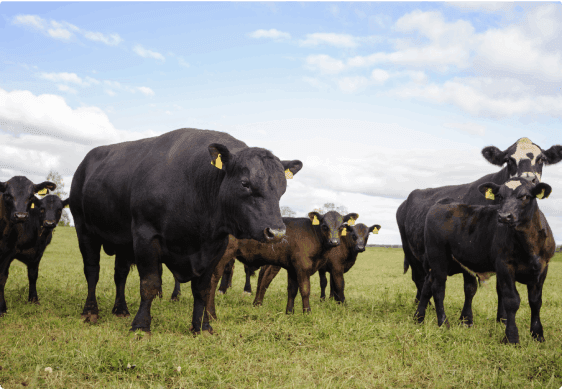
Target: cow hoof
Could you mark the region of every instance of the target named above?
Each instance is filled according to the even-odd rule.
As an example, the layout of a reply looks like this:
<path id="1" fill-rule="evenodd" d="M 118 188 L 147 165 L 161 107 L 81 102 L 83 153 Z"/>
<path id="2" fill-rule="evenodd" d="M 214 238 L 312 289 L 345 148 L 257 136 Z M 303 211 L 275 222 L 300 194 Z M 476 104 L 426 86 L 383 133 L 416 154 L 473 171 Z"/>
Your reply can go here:
<path id="1" fill-rule="evenodd" d="M 32 304 L 40 305 L 40 303 L 38 299 L 36 298 L 34 299 L 29 299 L 28 302 Z"/>
<path id="2" fill-rule="evenodd" d="M 460 320 L 460 324 L 465 327 L 469 328 L 473 327 L 473 323 L 472 320 L 464 319 L 461 318 Z"/>
<path id="3" fill-rule="evenodd" d="M 179 301 L 179 297 L 177 296 L 172 296 L 170 300 L 171 302 L 175 302 Z"/>
<path id="4" fill-rule="evenodd" d="M 507 323 L 507 319 L 505 318 L 500 318 L 502 317 L 496 319 L 498 323 L 506 324 Z"/>
<path id="5" fill-rule="evenodd" d="M 509 344 L 517 346 L 519 346 L 519 339 L 515 341 L 510 341 L 507 336 L 504 336 L 504 337 L 501 341 L 502 344 Z"/>
<path id="6" fill-rule="evenodd" d="M 88 314 L 83 314 L 80 316 L 84 319 L 84 323 L 89 323 L 96 324 L 99 318 L 99 316 L 98 314 L 94 314 L 86 313 Z"/>
<path id="7" fill-rule="evenodd" d="M 4 317 L 2 316 L 6 315 L 7 312 L 5 311 L 1 312 L 0 313 L 0 317 Z"/>
<path id="8" fill-rule="evenodd" d="M 115 317 L 125 318 L 130 317 L 130 315 L 127 311 L 126 313 L 114 313 Z"/>
<path id="9" fill-rule="evenodd" d="M 227 292 L 220 290 L 219 290 L 218 289 L 217 294 L 223 295 Z"/>
<path id="10" fill-rule="evenodd" d="M 193 332 L 193 335 L 202 335 L 205 337 L 207 337 L 214 334 L 213 328 L 209 325 L 207 325 L 207 328 L 203 328 L 203 330 L 195 330 L 195 328 L 192 324 L 189 329 L 192 334 Z"/>
<path id="11" fill-rule="evenodd" d="M 120 308 L 113 308 L 112 313 L 113 314 L 117 317 L 130 317 L 130 313 L 129 313 L 128 309 Z"/>
<path id="12" fill-rule="evenodd" d="M 533 339 L 539 342 L 545 342 L 545 340 L 543 334 L 532 334 Z"/>
<path id="13" fill-rule="evenodd" d="M 250 292 L 244 291 L 243 294 L 245 296 L 250 296 L 253 294 Z"/>

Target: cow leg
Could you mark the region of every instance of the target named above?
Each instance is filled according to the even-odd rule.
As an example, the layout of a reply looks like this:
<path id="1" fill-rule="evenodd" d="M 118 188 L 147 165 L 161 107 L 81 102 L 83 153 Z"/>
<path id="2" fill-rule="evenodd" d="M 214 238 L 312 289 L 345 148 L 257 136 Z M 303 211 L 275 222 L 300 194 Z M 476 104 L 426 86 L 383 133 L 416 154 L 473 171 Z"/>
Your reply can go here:
<path id="1" fill-rule="evenodd" d="M 174 278 L 175 283 L 174 288 L 171 297 L 171 301 L 179 301 L 180 291 L 180 284 L 178 280 Z"/>
<path id="2" fill-rule="evenodd" d="M 251 267 L 250 267 L 245 264 L 244 265 L 244 266 L 246 278 L 244 289 L 244 293 L 250 295 L 252 294 L 251 285 L 251 276 L 254 272 Z"/>
<path id="3" fill-rule="evenodd" d="M 227 265 L 230 265 L 232 261 L 231 267 L 235 266 L 234 265 L 234 258 L 231 258 L 231 256 L 224 255 L 219 262 L 214 268 L 211 278 L 210 284 L 210 288 L 208 296 L 206 309 L 208 313 L 210 318 L 215 320 L 217 319 L 215 301 L 215 291 L 217 287 L 219 281 L 223 275 Z"/>
<path id="4" fill-rule="evenodd" d="M 290 268 L 288 271 L 288 300 L 286 308 L 286 314 L 294 314 L 294 301 L 297 294 L 299 285 L 297 280 L 297 276 L 294 270 Z"/>
<path id="5" fill-rule="evenodd" d="M 431 284 L 431 288 L 435 305 L 438 321 L 438 325 L 441 326 L 445 323 L 448 329 L 449 327 L 449 323 L 445 314 L 444 307 L 445 287 L 447 275 L 442 273 L 440 274 L 435 274 Z"/>
<path id="6" fill-rule="evenodd" d="M 506 312 L 504 308 L 503 299 L 503 295 L 500 283 L 497 278 L 496 285 L 498 299 L 497 312 L 497 319 L 496 317 L 497 322 L 501 322 L 505 324 L 506 324 Z"/>
<path id="7" fill-rule="evenodd" d="M 5 285 L 7 281 L 9 272 L 9 268 L 11 263 L 13 259 L 6 259 L 0 266 L 0 318 L 7 312 L 7 307 L 5 299 Z"/>
<path id="8" fill-rule="evenodd" d="M 161 286 L 162 281 L 163 271 L 163 265 L 160 261 L 158 271 L 159 274 L 160 282 L 158 293 L 158 296 L 161 300 L 163 296 L 162 284 Z"/>
<path id="9" fill-rule="evenodd" d="M 114 278 L 116 289 L 116 296 L 114 305 L 111 313 L 118 317 L 129 317 L 130 315 L 125 298 L 125 288 L 130 269 L 130 264 L 134 262 L 134 254 L 131 248 L 127 249 L 121 248 L 117 249 L 115 259 Z"/>
<path id="10" fill-rule="evenodd" d="M 421 262 L 414 258 L 410 261 L 412 273 L 412 279 L 417 289 L 415 300 L 415 303 L 419 303 L 423 286 L 425 281 L 426 275 L 425 271 L 423 270 L 423 266 Z"/>
<path id="11" fill-rule="evenodd" d="M 39 301 L 36 287 L 38 276 L 39 261 L 27 266 L 28 279 L 29 283 L 29 293 L 28 302 L 39 304 Z"/>
<path id="12" fill-rule="evenodd" d="M 220 294 L 224 294 L 226 293 L 228 288 L 232 286 L 232 280 L 235 262 L 235 258 L 233 258 L 229 260 L 229 261 L 225 266 L 222 275 L 221 283 L 218 292 Z"/>
<path id="13" fill-rule="evenodd" d="M 311 311 L 309 298 L 310 296 L 310 277 L 308 272 L 300 268 L 296 273 L 297 277 L 297 281 L 302 299 L 303 309 L 303 313 L 310 313 Z"/>
<path id="14" fill-rule="evenodd" d="M 80 251 L 83 257 L 84 269 L 84 273 L 87 281 L 88 293 L 84 308 L 81 316 L 88 322 L 96 323 L 99 317 L 99 313 L 96 295 L 96 287 L 99 279 L 100 265 L 100 253 L 102 242 L 97 238 L 81 232 L 82 229 L 79 223 L 76 228 Z"/>
<path id="15" fill-rule="evenodd" d="M 262 305 L 264 296 L 267 289 L 272 281 L 282 268 L 278 266 L 268 265 L 267 266 L 263 266 L 258 277 L 258 283 L 256 296 L 253 305 L 257 306 Z M 289 289 L 289 282 L 288 287 Z"/>
<path id="16" fill-rule="evenodd" d="M 134 228 L 135 232 L 133 241 L 135 258 L 140 280 L 140 290 L 141 302 L 137 313 L 132 323 L 131 331 L 141 330 L 146 332 L 150 332 L 151 326 L 151 307 L 153 299 L 158 295 L 161 288 L 161 279 L 160 275 L 161 259 L 160 261 L 161 246 L 159 239 L 155 237 L 151 228 L 143 226 L 147 228 Z"/>
<path id="17" fill-rule="evenodd" d="M 430 272 L 424 282 L 423 288 L 420 294 L 420 298 L 418 306 L 416 311 L 414 315 L 414 319 L 419 323 L 422 323 L 425 317 L 425 313 L 432 295 L 432 291 L 431 287 L 432 281 L 432 276 Z"/>
<path id="18" fill-rule="evenodd" d="M 476 278 L 467 272 L 466 271 L 463 273 L 464 283 L 464 288 L 465 300 L 461 315 L 459 319 L 460 322 L 469 327 L 473 325 L 472 301 L 477 291 L 478 284 Z"/>
<path id="19" fill-rule="evenodd" d="M 344 267 L 341 265 L 337 266 L 332 264 L 331 275 L 331 294 L 337 303 L 345 303 L 344 288 L 344 275 L 343 271 Z"/>
<path id="20" fill-rule="evenodd" d="M 508 269 L 502 269 L 501 271 L 497 271 L 497 276 L 501 282 L 501 289 L 504 308 L 506 312 L 507 319 L 505 332 L 505 336 L 502 340 L 502 343 L 506 343 L 519 344 L 519 336 L 517 326 L 515 320 L 516 313 L 519 308 L 520 302 L 520 297 L 515 285 L 515 279 Z"/>
<path id="21" fill-rule="evenodd" d="M 326 292 L 325 291 L 327 284 L 326 271 L 322 269 L 318 270 L 320 282 L 321 294 L 320 299 L 323 300 L 325 300 L 326 296 L 325 297 Z"/>
<path id="22" fill-rule="evenodd" d="M 540 276 L 537 283 L 529 285 L 527 285 L 529 303 L 531 311 L 531 319 L 530 332 L 533 338 L 538 341 L 543 342 L 545 341 L 543 334 L 543 328 L 540 317 L 540 310 L 542 303 L 542 292 L 543 284 L 545 280 L 547 273 L 547 266 Z"/>

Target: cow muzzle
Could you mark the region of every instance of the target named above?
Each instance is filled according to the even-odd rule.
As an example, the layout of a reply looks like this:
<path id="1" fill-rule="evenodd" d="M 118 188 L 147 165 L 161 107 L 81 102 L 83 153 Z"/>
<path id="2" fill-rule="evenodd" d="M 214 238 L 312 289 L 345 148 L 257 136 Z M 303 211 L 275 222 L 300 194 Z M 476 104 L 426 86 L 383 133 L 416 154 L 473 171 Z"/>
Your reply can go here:
<path id="1" fill-rule="evenodd" d="M 274 243 L 281 241 L 285 235 L 286 231 L 286 229 L 285 228 L 281 229 L 276 229 L 266 228 L 264 231 L 264 238 L 265 238 L 267 242 Z"/>
<path id="2" fill-rule="evenodd" d="M 58 222 L 54 221 L 45 220 L 43 223 L 43 227 L 48 228 L 55 228 Z"/>
<path id="3" fill-rule="evenodd" d="M 15 212 L 12 218 L 14 222 L 19 223 L 27 221 L 29 217 L 29 213 L 27 212 Z"/>
<path id="4" fill-rule="evenodd" d="M 355 247 L 355 251 L 358 252 L 363 252 L 365 251 L 365 247 L 363 246 L 358 245 L 356 246 Z"/>
<path id="5" fill-rule="evenodd" d="M 505 224 L 513 224 L 513 218 L 511 214 L 512 213 L 498 213 L 498 222 Z"/>
<path id="6" fill-rule="evenodd" d="M 329 239 L 328 243 L 330 245 L 328 246 L 334 247 L 339 246 L 340 242 L 340 240 L 338 239 Z"/>

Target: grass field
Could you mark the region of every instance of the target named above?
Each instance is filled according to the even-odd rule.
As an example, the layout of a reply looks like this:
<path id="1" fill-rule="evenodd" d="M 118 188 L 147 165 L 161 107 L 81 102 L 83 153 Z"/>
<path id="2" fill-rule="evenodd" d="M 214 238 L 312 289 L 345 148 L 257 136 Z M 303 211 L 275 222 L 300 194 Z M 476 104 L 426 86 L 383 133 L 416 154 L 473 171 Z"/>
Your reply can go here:
<path id="1" fill-rule="evenodd" d="M 359 256 L 357 264 L 345 275 L 347 307 L 319 301 L 318 277 L 312 277 L 312 314 L 284 315 L 287 294 L 285 270 L 278 275 L 267 292 L 263 308 L 252 307 L 252 297 L 243 295 L 244 272 L 241 264 L 237 264 L 232 287 L 226 295 L 216 297 L 218 321 L 212 323 L 216 336 L 193 336 L 189 331 L 192 303 L 189 284 L 182 285 L 182 299 L 174 304 L 168 300 L 174 280 L 169 271 L 164 271 L 164 299 L 153 302 L 152 336 L 140 337 L 128 332 L 132 318 L 116 318 L 110 313 L 114 302 L 113 259 L 102 254 L 98 299 L 102 317 L 96 325 L 83 323 L 80 316 L 88 292 L 74 228 L 59 227 L 41 262 L 38 289 L 41 306 L 27 303 L 28 284 L 25 266 L 16 261 L 12 265 L 6 288 L 8 314 L 0 319 L 0 386 L 5 389 L 26 387 L 47 388 L 252 388 L 256 387 L 387 388 L 413 387 L 558 388 L 562 385 L 562 334 L 561 253 L 552 259 L 544 289 L 541 315 L 546 343 L 531 341 L 529 330 L 530 313 L 525 286 L 517 284 L 522 301 L 517 318 L 521 347 L 501 345 L 505 327 L 495 322 L 497 303 L 494 278 L 478 291 L 473 304 L 475 323 L 474 328 L 464 328 L 457 323 L 463 301 L 462 276 L 451 277 L 448 282 L 445 305 L 452 328 L 437 328 L 434 307 L 429 307 L 424 325 L 413 324 L 415 288 L 409 274 L 403 275 L 403 253 L 401 249 L 371 248 Z M 131 314 L 135 315 L 140 301 L 138 276 L 135 268 L 128 281 L 126 295 Z"/>

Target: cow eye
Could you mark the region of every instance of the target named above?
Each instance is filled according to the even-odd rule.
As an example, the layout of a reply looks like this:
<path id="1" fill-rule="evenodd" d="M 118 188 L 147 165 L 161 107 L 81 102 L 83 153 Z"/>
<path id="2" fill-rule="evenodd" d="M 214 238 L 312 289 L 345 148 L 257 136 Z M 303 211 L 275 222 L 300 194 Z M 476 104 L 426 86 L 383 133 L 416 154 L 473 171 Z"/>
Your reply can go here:
<path id="1" fill-rule="evenodd" d="M 524 195 L 519 198 L 523 201 L 524 201 L 528 199 L 529 197 L 528 195 Z"/>
<path id="2" fill-rule="evenodd" d="M 328 231 L 329 230 L 328 226 L 324 225 L 323 224 L 322 228 L 324 231 Z"/>
<path id="3" fill-rule="evenodd" d="M 40 212 L 41 214 L 45 213 L 45 209 L 41 209 Z"/>

